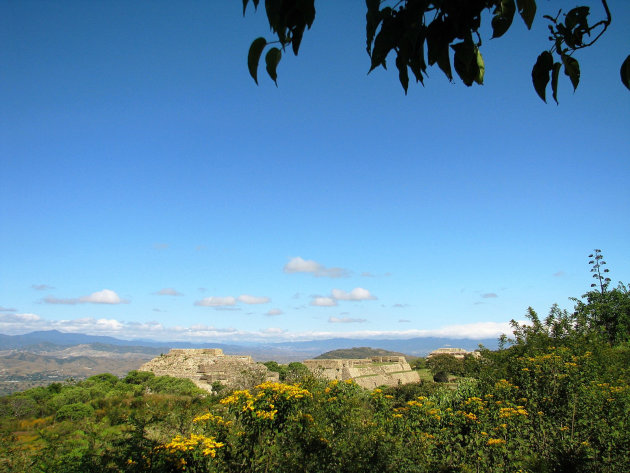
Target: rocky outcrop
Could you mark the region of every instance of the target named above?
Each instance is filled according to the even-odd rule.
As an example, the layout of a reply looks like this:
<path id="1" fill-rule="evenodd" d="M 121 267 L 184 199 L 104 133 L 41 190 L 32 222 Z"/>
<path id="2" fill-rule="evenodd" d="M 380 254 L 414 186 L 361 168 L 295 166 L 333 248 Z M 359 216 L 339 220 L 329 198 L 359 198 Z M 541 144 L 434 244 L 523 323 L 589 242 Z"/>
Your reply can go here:
<path id="1" fill-rule="evenodd" d="M 303 362 L 314 374 L 323 376 L 329 379 L 347 380 L 351 379 L 364 388 L 371 389 L 381 385 L 394 386 L 402 384 L 416 383 L 420 381 L 418 373 L 411 369 L 404 356 L 377 356 L 363 359 L 319 359 L 307 360 Z"/>
<path id="2" fill-rule="evenodd" d="M 264 364 L 254 362 L 251 356 L 238 356 L 224 355 L 221 349 L 172 349 L 167 354 L 154 358 L 140 367 L 140 371 L 150 371 L 157 375 L 166 375 L 175 377 L 191 379 L 198 387 L 212 392 L 212 385 L 217 382 L 224 386 L 235 389 L 246 389 L 265 381 L 278 381 L 278 373 L 270 372 Z"/>

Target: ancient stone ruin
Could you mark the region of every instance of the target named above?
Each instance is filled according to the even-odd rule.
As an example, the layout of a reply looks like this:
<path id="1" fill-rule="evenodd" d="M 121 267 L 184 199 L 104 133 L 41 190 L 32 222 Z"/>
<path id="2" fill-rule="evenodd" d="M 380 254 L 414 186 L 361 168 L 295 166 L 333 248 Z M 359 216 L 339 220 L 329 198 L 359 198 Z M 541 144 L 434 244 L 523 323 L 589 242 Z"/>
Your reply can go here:
<path id="1" fill-rule="evenodd" d="M 302 363 L 307 366 L 311 372 L 329 379 L 346 380 L 351 379 L 364 388 L 373 389 L 380 385 L 394 386 L 401 384 L 416 383 L 420 381 L 418 373 L 411 368 L 404 356 L 376 356 L 371 358 L 359 359 L 318 359 L 306 360 Z"/>
<path id="2" fill-rule="evenodd" d="M 455 357 L 453 358 L 462 359 L 469 355 L 474 356 L 472 357 L 478 358 L 480 355 L 478 351 L 474 351 L 470 352 L 464 349 L 460 348 L 454 348 L 448 347 L 446 348 L 440 348 L 435 350 L 429 354 L 427 358 L 430 358 L 434 356 L 441 355 L 449 355 Z"/>
<path id="3" fill-rule="evenodd" d="M 212 385 L 217 382 L 224 386 L 234 389 L 245 389 L 266 381 L 278 381 L 278 373 L 269 371 L 265 365 L 253 361 L 252 356 L 244 356 L 224 355 L 222 349 L 171 349 L 167 354 L 157 357 L 142 365 L 138 370 L 143 371 L 149 371 L 159 376 L 164 375 L 191 379 L 198 387 L 213 392 Z"/>

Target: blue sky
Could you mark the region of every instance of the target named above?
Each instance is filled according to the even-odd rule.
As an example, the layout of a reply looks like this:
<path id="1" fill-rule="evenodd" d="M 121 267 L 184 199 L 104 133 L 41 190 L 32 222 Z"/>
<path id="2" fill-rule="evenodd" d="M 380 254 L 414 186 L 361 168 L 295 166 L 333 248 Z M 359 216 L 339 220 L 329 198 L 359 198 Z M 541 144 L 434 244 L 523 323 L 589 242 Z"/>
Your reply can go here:
<path id="1" fill-rule="evenodd" d="M 560 77 L 559 106 L 540 102 L 531 85 L 531 68 L 538 54 L 548 47 L 541 10 L 530 33 L 519 17 L 503 39 L 484 38 L 485 86 L 468 88 L 456 79 L 452 84 L 434 67 L 424 87 L 412 83 L 405 97 L 395 70 L 367 72 L 364 2 L 318 2 L 314 26 L 305 35 L 298 58 L 287 52 L 280 63 L 277 88 L 261 68 L 258 87 L 247 73 L 246 54 L 253 38 L 269 34 L 264 12 L 241 14 L 241 1 L 36 2 L 3 0 L 0 11 L 0 332 L 14 334 L 53 328 L 129 338 L 210 341 L 296 340 L 337 336 L 411 337 L 419 335 L 496 336 L 531 306 L 544 315 L 553 302 L 570 309 L 569 297 L 584 294 L 591 283 L 587 257 L 594 248 L 602 248 L 614 281 L 628 282 L 630 263 L 630 94 L 619 81 L 619 66 L 628 53 L 629 2 L 610 1 L 614 24 L 597 45 L 580 53 L 581 82 L 575 95 L 567 77 Z M 554 8 L 574 6 L 571 2 L 554 2 Z"/>

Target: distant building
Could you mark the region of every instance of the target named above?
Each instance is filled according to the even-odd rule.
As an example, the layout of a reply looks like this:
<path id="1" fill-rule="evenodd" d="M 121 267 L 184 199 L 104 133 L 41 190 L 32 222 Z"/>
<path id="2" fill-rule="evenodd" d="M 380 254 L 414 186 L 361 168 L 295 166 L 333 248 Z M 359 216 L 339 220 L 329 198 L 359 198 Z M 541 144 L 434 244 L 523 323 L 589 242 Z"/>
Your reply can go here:
<path id="1" fill-rule="evenodd" d="M 478 351 L 473 351 L 471 352 L 461 348 L 454 348 L 446 347 L 444 348 L 440 348 L 435 350 L 429 354 L 427 358 L 430 358 L 437 355 L 449 355 L 454 357 L 458 359 L 462 359 L 469 355 L 478 358 L 480 355 Z"/>

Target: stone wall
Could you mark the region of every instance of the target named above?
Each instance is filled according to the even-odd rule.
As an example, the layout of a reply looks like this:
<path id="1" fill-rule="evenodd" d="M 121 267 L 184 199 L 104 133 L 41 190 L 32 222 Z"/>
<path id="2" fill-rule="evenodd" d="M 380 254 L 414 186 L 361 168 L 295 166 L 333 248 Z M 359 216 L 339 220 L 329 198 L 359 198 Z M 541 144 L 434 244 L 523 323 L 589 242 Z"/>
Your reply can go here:
<path id="1" fill-rule="evenodd" d="M 416 383 L 420 381 L 418 373 L 412 370 L 404 356 L 386 356 L 361 359 L 337 359 L 307 360 L 303 362 L 311 372 L 329 379 L 345 380 L 352 379 L 361 386 L 370 389 L 382 385 L 395 386 L 399 384 Z"/>

